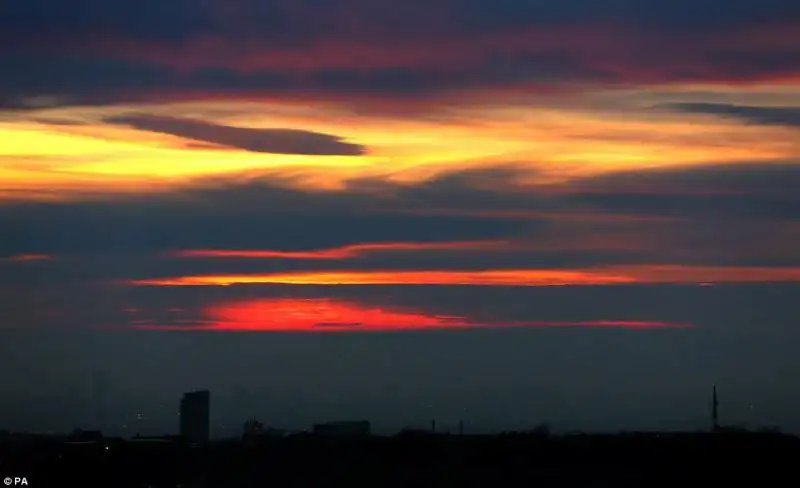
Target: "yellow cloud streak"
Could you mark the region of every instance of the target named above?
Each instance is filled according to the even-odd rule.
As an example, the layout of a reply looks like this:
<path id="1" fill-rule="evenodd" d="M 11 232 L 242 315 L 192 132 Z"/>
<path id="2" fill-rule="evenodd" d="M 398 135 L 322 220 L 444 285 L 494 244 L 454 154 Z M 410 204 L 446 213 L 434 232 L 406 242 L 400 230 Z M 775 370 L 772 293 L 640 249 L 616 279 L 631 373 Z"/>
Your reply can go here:
<path id="1" fill-rule="evenodd" d="M 393 271 L 383 270 L 361 271 L 317 271 L 289 273 L 237 275 L 202 275 L 131 281 L 126 284 L 138 286 L 226 286 L 236 284 L 342 285 L 469 285 L 492 286 L 530 286 L 602 285 L 663 283 L 739 283 L 776 282 L 800 282 L 800 268 L 790 268 L 659 266 L 637 265 L 633 266 L 616 266 L 578 270 L 552 269 L 527 269 L 464 271 Z"/>
<path id="2" fill-rule="evenodd" d="M 417 121 L 353 116 L 325 106 L 314 110 L 285 107 L 266 117 L 249 104 L 220 103 L 184 104 L 157 108 L 160 112 L 198 117 L 205 113 L 225 113 L 226 108 L 237 115 L 213 119 L 218 123 L 252 127 L 287 127 L 333 134 L 370 148 L 367 156 L 317 156 L 262 154 L 233 150 L 200 148 L 181 138 L 101 124 L 53 126 L 24 122 L 0 124 L 0 159 L 19 157 L 21 162 L 11 168 L 0 166 L 0 176 L 7 191 L 30 192 L 56 187 L 67 193 L 78 190 L 91 191 L 101 186 L 126 192 L 185 183 L 188 178 L 223 175 L 256 170 L 300 172 L 307 187 L 335 189 L 348 178 L 374 176 L 410 182 L 422 180 L 438 173 L 471 166 L 504 163 L 528 164 L 551 178 L 562 179 L 621 170 L 732 161 L 762 161 L 797 157 L 799 149 L 792 133 L 782 128 L 746 126 L 734 121 L 680 115 L 648 112 L 611 115 L 597 112 L 523 107 L 477 107 L 464 109 L 451 119 Z M 105 108 L 103 112 L 60 109 L 57 116 L 85 120 L 108 115 L 121 108 Z M 24 162 L 24 158 L 51 157 L 57 164 L 46 171 Z"/>
<path id="3" fill-rule="evenodd" d="M 498 270 L 493 271 L 334 271 L 291 273 L 267 275 L 222 275 L 190 276 L 161 279 L 132 281 L 130 284 L 142 286 L 225 286 L 235 284 L 281 284 L 304 285 L 400 285 L 405 284 L 428 285 L 510 285 L 533 286 L 579 284 L 604 284 L 625 283 L 630 281 L 623 277 L 609 276 L 599 276 L 589 273 L 571 271 L 533 270 Z"/>

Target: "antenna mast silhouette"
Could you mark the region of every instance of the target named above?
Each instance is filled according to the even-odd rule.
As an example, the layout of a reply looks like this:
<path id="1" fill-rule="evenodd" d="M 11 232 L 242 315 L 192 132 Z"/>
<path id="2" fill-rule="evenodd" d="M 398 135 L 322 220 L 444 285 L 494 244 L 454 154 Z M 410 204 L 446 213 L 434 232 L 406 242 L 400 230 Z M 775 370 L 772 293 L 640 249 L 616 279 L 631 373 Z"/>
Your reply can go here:
<path id="1" fill-rule="evenodd" d="M 718 406 L 717 389 L 715 384 L 713 385 L 712 402 L 712 410 L 711 414 L 712 418 L 711 417 L 712 422 L 711 427 L 712 432 L 716 432 L 719 428 L 718 421 Z"/>

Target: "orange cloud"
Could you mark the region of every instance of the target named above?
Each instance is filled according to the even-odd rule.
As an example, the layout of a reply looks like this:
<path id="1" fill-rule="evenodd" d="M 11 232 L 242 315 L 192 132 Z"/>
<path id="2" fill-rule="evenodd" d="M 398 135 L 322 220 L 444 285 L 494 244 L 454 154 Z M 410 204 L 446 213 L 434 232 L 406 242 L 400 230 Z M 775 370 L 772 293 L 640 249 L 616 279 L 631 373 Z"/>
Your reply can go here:
<path id="1" fill-rule="evenodd" d="M 394 331 L 436 329 L 454 329 L 488 327 L 583 327 L 648 329 L 674 327 L 689 327 L 685 324 L 674 324 L 652 321 L 549 321 L 481 323 L 475 322 L 465 317 L 437 315 L 416 311 L 391 309 L 375 306 L 368 306 L 349 301 L 329 299 L 260 299 L 228 303 L 207 308 L 204 315 L 208 318 L 198 325 L 164 326 L 155 325 L 152 321 L 144 320 L 133 321 L 136 329 L 165 330 L 263 331 L 284 332 Z"/>
<path id="2" fill-rule="evenodd" d="M 623 276 L 566 270 L 501 270 L 479 271 L 317 271 L 293 273 L 238 275 L 205 275 L 146 280 L 132 280 L 128 284 L 143 286 L 224 286 L 236 284 L 284 284 L 307 285 L 473 285 L 496 286 L 532 286 L 614 284 L 634 282 L 636 280 Z"/>
<path id="3" fill-rule="evenodd" d="M 497 250 L 506 248 L 510 245 L 502 241 L 466 241 L 464 242 L 417 243 L 410 242 L 376 243 L 350 245 L 334 248 L 305 251 L 251 250 L 183 250 L 167 254 L 171 257 L 188 258 L 251 258 L 255 259 L 268 258 L 323 260 L 328 259 L 346 259 L 369 253 L 402 251 L 471 250 Z"/>
<path id="4" fill-rule="evenodd" d="M 730 267 L 634 265 L 587 268 L 582 270 L 548 269 L 524 269 L 469 271 L 395 271 L 383 270 L 361 271 L 319 271 L 267 274 L 203 275 L 129 281 L 125 284 L 137 286 L 225 286 L 237 284 L 343 285 L 469 285 L 492 286 L 543 286 L 598 285 L 661 283 L 739 283 L 776 282 L 800 282 L 800 268 Z"/>

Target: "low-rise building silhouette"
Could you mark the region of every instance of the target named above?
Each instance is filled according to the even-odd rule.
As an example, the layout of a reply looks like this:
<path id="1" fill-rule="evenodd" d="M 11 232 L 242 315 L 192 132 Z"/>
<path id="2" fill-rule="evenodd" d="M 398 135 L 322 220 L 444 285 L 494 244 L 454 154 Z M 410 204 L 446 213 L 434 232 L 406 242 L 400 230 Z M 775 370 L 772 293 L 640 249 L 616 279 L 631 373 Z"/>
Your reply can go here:
<path id="1" fill-rule="evenodd" d="M 263 435 L 265 429 L 263 424 L 255 419 L 252 419 L 245 422 L 243 426 L 242 438 L 250 438 L 259 436 Z"/>
<path id="2" fill-rule="evenodd" d="M 269 438 L 281 437 L 285 434 L 278 429 L 267 427 L 256 419 L 251 419 L 244 423 L 243 427 L 242 438 L 243 440 L 247 440 Z"/>

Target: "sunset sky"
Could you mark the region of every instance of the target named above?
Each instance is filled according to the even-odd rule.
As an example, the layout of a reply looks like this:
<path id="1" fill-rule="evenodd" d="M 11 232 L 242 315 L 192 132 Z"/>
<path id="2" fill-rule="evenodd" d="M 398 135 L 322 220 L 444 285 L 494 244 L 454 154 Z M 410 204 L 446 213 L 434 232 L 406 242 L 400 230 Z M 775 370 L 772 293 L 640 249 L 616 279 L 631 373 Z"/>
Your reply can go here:
<path id="1" fill-rule="evenodd" d="M 84 402 L 99 395 L 141 402 L 159 418 L 151 428 L 171 427 L 160 406 L 185 389 L 208 387 L 228 399 L 221 411 L 235 424 L 245 397 L 296 423 L 333 410 L 368 417 L 391 403 L 394 421 L 426 402 L 441 406 L 444 417 L 468 404 L 486 426 L 501 417 L 536 423 L 536 416 L 576 427 L 705 425 L 708 387 L 716 381 L 729 396 L 732 422 L 778 423 L 800 430 L 800 363 L 791 344 L 800 340 L 800 3 L 784 0 L 113 0 L 3 0 L 0 7 L 0 353 L 20 374 L 0 380 L 0 386 L 14 392 L 0 411 L 18 425 L 56 425 L 86 417 Z M 19 413 L 25 398 L 67 403 L 59 412 Z M 485 398 L 525 405 L 501 415 Z M 107 425 L 120 425 L 125 405 L 109 408 Z M 596 402 L 592 413 L 580 410 L 589 396 Z"/>

